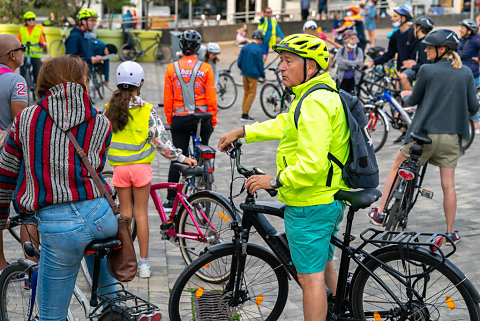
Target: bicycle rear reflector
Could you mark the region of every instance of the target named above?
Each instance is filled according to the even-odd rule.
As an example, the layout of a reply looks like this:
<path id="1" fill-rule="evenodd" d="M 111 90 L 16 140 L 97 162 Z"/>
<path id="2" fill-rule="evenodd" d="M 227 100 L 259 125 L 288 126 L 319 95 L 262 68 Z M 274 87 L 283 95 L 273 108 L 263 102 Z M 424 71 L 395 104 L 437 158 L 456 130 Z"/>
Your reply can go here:
<path id="1" fill-rule="evenodd" d="M 215 158 L 215 152 L 208 151 L 204 151 L 204 153 L 202 150 L 202 154 L 201 154 L 203 159 L 211 159 Z"/>
<path id="2" fill-rule="evenodd" d="M 208 263 L 203 266 L 206 268 L 210 268 L 210 264 Z"/>
<path id="3" fill-rule="evenodd" d="M 255 302 L 257 306 L 261 305 L 263 302 L 264 297 L 261 293 L 256 299 Z"/>
<path id="4" fill-rule="evenodd" d="M 217 212 L 218 214 L 225 222 L 229 223 L 229 218 L 224 214 L 220 211 Z"/>
<path id="5" fill-rule="evenodd" d="M 373 317 L 374 315 L 374 320 L 377 321 L 381 321 L 382 319 L 379 313 L 378 312 L 374 312 Z"/>
<path id="6" fill-rule="evenodd" d="M 411 171 L 407 169 L 401 168 L 403 169 L 399 169 L 398 173 L 400 177 L 401 177 L 406 180 L 412 180 L 415 176 L 415 174 Z"/>
<path id="7" fill-rule="evenodd" d="M 195 295 L 195 297 L 198 299 L 202 297 L 204 293 L 204 287 L 200 287 L 196 290 Z"/>
<path id="8" fill-rule="evenodd" d="M 448 308 L 451 310 L 454 310 L 455 308 L 455 304 L 453 300 L 450 296 L 447 296 L 445 300 L 446 303 Z"/>

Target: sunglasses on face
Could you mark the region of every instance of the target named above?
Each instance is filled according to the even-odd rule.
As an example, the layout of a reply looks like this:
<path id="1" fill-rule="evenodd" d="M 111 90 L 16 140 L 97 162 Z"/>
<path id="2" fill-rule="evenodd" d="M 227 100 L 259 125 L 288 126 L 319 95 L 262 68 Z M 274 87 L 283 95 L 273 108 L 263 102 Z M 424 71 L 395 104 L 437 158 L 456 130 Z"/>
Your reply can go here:
<path id="1" fill-rule="evenodd" d="M 31 19 L 26 19 L 26 21 L 35 21 L 35 18 L 29 18 Z"/>
<path id="2" fill-rule="evenodd" d="M 271 12 L 273 11 L 267 11 L 264 13 L 269 14 L 273 13 Z"/>
<path id="3" fill-rule="evenodd" d="M 21 46 L 15 49 L 9 51 L 5 56 L 11 55 L 10 54 L 10 53 L 18 51 L 25 51 L 26 49 L 24 45 L 22 44 Z"/>

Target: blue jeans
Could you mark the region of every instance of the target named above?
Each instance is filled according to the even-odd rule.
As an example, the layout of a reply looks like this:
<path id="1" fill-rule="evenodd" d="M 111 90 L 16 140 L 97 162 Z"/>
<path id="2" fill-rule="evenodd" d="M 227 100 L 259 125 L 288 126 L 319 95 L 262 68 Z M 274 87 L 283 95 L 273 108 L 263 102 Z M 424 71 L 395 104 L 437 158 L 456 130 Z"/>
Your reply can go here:
<path id="1" fill-rule="evenodd" d="M 41 242 L 41 255 L 39 265 L 37 296 L 40 320 L 65 320 L 82 258 L 87 245 L 94 240 L 103 239 L 117 235 L 118 223 L 105 197 L 93 200 L 65 203 L 46 207 L 37 212 Z M 105 262 L 103 262 L 103 269 L 100 276 L 100 286 L 116 282 L 105 269 Z"/>

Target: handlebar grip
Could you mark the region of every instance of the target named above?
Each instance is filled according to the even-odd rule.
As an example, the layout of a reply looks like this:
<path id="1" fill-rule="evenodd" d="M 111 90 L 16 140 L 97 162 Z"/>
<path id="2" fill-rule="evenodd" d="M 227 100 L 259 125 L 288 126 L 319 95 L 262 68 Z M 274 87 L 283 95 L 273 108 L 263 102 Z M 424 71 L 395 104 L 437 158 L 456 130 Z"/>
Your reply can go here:
<path id="1" fill-rule="evenodd" d="M 266 189 L 267 193 L 268 192 L 271 197 L 273 197 L 277 196 L 278 192 L 277 190 L 273 189 Z"/>

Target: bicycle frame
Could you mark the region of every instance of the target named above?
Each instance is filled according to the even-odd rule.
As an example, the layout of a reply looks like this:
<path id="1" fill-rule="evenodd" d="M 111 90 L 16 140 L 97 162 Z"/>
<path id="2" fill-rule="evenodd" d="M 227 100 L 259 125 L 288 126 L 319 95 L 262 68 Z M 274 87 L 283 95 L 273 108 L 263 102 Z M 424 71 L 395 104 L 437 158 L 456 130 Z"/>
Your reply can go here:
<path id="1" fill-rule="evenodd" d="M 204 232 L 203 234 L 191 209 L 191 205 L 186 201 L 187 195 L 183 193 L 184 184 L 180 183 L 160 183 L 151 185 L 150 190 L 150 195 L 153 201 L 162 222 L 163 223 L 167 223 L 169 219 L 173 220 L 176 216 L 177 210 L 177 206 L 181 203 L 187 211 L 195 226 L 197 233 L 187 232 L 184 234 L 178 234 L 172 226 L 165 233 L 167 236 L 175 238 L 179 237 L 199 241 L 206 243 L 207 241 Z M 170 217 L 167 217 L 159 196 L 157 192 L 160 189 L 175 189 L 177 194 L 175 198 Z M 217 232 L 216 228 L 211 223 L 211 222 L 202 210 L 199 211 L 202 217 L 209 225 L 213 231 Z"/>
<path id="2" fill-rule="evenodd" d="M 144 56 L 146 52 L 147 52 L 154 47 L 159 45 L 160 43 L 160 37 L 158 33 L 157 33 L 155 37 L 155 42 L 150 45 L 145 49 L 142 49 L 141 42 L 139 37 L 137 33 L 134 38 L 135 40 L 135 44 L 136 50 L 138 47 L 138 55 L 140 56 Z"/>

